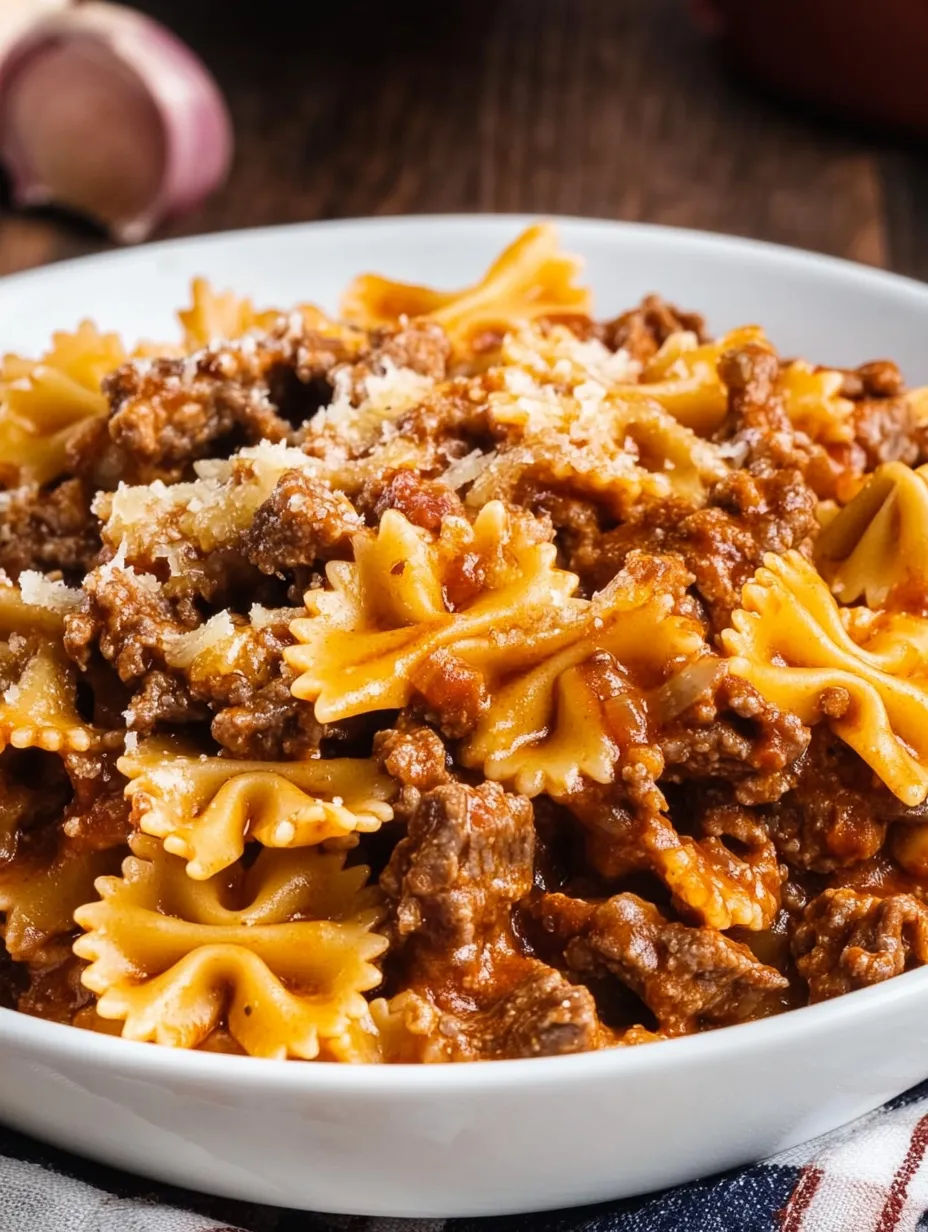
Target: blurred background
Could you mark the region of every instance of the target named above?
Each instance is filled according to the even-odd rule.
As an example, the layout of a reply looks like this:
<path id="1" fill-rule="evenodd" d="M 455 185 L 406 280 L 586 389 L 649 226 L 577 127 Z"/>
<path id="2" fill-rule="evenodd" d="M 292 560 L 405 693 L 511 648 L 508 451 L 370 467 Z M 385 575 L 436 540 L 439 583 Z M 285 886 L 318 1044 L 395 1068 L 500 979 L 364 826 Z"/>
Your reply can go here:
<path id="1" fill-rule="evenodd" d="M 579 214 L 705 228 L 797 245 L 928 278 L 928 90 L 928 2 L 922 0 L 641 0 L 469 0 L 465 3 L 370 3 L 342 0 L 298 6 L 290 0 L 145 0 L 134 6 L 169 27 L 202 58 L 222 89 L 231 115 L 236 149 L 228 178 L 204 203 L 156 229 L 154 238 L 245 226 L 362 215 L 454 211 L 508 211 Z M 99 229 L 54 210 L 16 211 L 0 210 L 0 273 L 104 249 L 111 243 Z"/>

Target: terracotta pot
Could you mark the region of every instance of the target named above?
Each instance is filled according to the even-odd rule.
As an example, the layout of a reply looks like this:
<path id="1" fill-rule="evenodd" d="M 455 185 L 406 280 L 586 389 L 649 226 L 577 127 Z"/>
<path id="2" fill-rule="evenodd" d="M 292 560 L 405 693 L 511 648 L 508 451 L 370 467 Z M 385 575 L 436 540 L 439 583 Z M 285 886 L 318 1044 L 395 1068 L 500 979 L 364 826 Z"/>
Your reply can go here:
<path id="1" fill-rule="evenodd" d="M 698 0 L 697 6 L 719 32 L 728 56 L 735 66 L 786 94 L 870 121 L 891 124 L 928 134 L 928 0 Z"/>

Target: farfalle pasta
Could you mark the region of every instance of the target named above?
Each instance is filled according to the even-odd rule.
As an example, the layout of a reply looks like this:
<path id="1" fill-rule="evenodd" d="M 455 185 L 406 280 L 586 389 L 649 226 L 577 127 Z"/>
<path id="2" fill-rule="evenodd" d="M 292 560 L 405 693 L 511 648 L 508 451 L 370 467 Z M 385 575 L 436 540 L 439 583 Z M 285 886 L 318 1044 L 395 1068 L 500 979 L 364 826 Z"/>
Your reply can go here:
<path id="1" fill-rule="evenodd" d="M 74 333 L 56 333 L 51 348 L 36 361 L 7 354 L 0 366 L 0 466 L 13 468 L 16 482 L 45 483 L 58 477 L 66 468 L 67 447 L 76 430 L 87 420 L 105 417 L 108 405 L 100 386 L 105 375 L 125 360 L 126 354 L 117 334 L 101 334 L 91 322 L 83 321 Z"/>
<path id="2" fill-rule="evenodd" d="M 104 742 L 112 745 L 114 736 L 93 728 L 77 710 L 77 673 L 62 649 L 63 612 L 67 610 L 72 597 L 60 582 L 48 582 L 40 575 L 24 574 L 22 582 L 39 601 L 35 603 L 27 602 L 20 588 L 0 585 L 0 670 L 0 750 L 7 744 L 19 749 L 34 747 L 53 752 L 61 750 L 83 752 Z"/>
<path id="3" fill-rule="evenodd" d="M 506 334 L 512 322 L 546 317 L 583 316 L 590 310 L 589 290 L 576 285 L 579 261 L 559 250 L 555 230 L 550 224 L 539 224 L 529 228 L 495 260 L 481 281 L 461 292 L 441 293 L 424 287 L 394 282 L 371 274 L 359 276 L 343 294 L 340 310 L 347 321 L 367 329 L 393 324 L 405 317 L 425 318 L 441 326 L 454 346 L 464 354 L 485 352 Z"/>
<path id="4" fill-rule="evenodd" d="M 162 839 L 165 850 L 186 860 L 188 876 L 203 881 L 239 862 L 248 838 L 270 848 L 306 847 L 375 831 L 393 817 L 389 802 L 396 786 L 368 760 L 343 758 L 276 763 L 203 757 L 180 746 L 152 739 L 122 758 L 118 766 L 129 781 L 125 794 L 131 800 L 133 820 L 142 832 Z"/>
<path id="5" fill-rule="evenodd" d="M 707 650 L 698 622 L 674 612 L 686 579 L 675 578 L 673 567 L 662 561 L 647 571 L 639 560 L 590 601 L 577 602 L 547 658 L 520 670 L 500 672 L 501 684 L 459 752 L 465 766 L 479 766 L 490 779 L 512 783 L 519 792 L 531 797 L 544 790 L 556 797 L 570 792 L 584 781 L 611 782 L 620 763 L 626 725 L 616 726 L 613 717 L 617 711 L 624 721 L 631 690 L 652 688 Z"/>
<path id="6" fill-rule="evenodd" d="M 339 318 L 306 303 L 270 308 L 197 279 L 176 342 L 129 345 L 85 322 L 36 361 L 7 357 L 0 372 L 0 958 L 4 1003 L 57 1022 L 151 1044 L 322 1064 L 447 1063 L 635 1046 L 761 1017 L 879 980 L 925 961 L 907 933 L 928 892 L 928 449 L 926 396 L 885 359 L 836 370 L 825 356 L 781 357 L 760 325 L 711 336 L 702 318 L 652 296 L 612 319 L 596 320 L 577 258 L 560 250 L 553 226 L 531 226 L 461 292 L 361 275 L 346 289 Z"/>
<path id="7" fill-rule="evenodd" d="M 75 954 L 89 961 L 82 980 L 98 996 L 97 1011 L 102 1017 L 124 1021 L 123 1036 L 189 1048 L 202 1043 L 222 1020 L 245 1051 L 257 1056 L 312 1059 L 319 1054 L 321 1040 L 341 1038 L 368 1010 L 363 994 L 381 980 L 376 961 L 387 942 L 373 930 L 380 916 L 375 893 L 364 890 L 366 868 L 343 869 L 343 855 L 313 852 L 263 852 L 247 872 L 236 870 L 237 876 L 197 882 L 186 876 L 181 860 L 160 852 L 154 841 L 138 838 L 120 876 L 98 881 L 99 901 L 79 908 L 74 916 L 85 933 L 75 945 Z"/>
<path id="8" fill-rule="evenodd" d="M 913 620 L 903 617 L 901 627 L 891 622 L 860 626 L 846 617 L 813 567 L 796 553 L 782 557 L 768 556 L 752 582 L 744 588 L 743 608 L 732 615 L 732 628 L 722 634 L 723 645 L 732 657 L 729 670 L 749 681 L 766 699 L 797 714 L 807 724 L 825 721 L 873 770 L 894 794 L 907 805 L 919 805 L 928 795 L 928 626 L 917 640 L 911 637 Z M 858 643 L 854 638 L 855 631 L 863 635 Z"/>
<path id="9" fill-rule="evenodd" d="M 445 540 L 433 541 L 396 510 L 386 512 L 375 535 L 363 532 L 353 539 L 354 563 L 334 562 L 326 569 L 333 590 L 309 591 L 304 597 L 310 617 L 297 619 L 290 628 L 299 645 L 284 652 L 289 665 L 300 673 L 293 687 L 295 695 L 313 701 L 317 719 L 327 722 L 408 704 L 418 676 L 429 671 L 442 651 L 490 679 L 515 663 L 529 665 L 571 642 L 582 622 L 583 602 L 571 598 L 578 580 L 556 566 L 554 546 L 537 540 L 538 529 L 531 522 L 515 521 L 499 501 L 486 505 L 472 525 L 460 518 L 449 529 Z M 460 554 L 472 555 L 474 572 L 483 574 L 483 585 L 455 610 L 446 604 L 447 570 Z M 552 617 L 545 627 L 533 626 L 541 600 Z"/>
<path id="10" fill-rule="evenodd" d="M 680 498 L 695 504 L 703 504 L 710 488 L 727 474 L 728 466 L 723 450 L 698 436 L 655 399 L 643 395 L 644 386 L 623 384 L 634 368 L 621 353 L 611 354 L 596 340 L 579 343 L 563 326 L 553 326 L 545 334 L 529 330 L 505 340 L 499 389 L 489 395 L 489 421 L 502 437 L 494 456 L 481 471 L 468 492 L 468 504 L 477 508 L 492 493 L 517 496 L 527 482 L 564 485 L 606 505 L 619 518 L 644 499 Z"/>
<path id="11" fill-rule="evenodd" d="M 894 605 L 894 599 L 923 606 L 928 594 L 928 466 L 913 469 L 900 462 L 887 462 L 873 473 L 863 488 L 844 508 L 834 513 L 816 542 L 816 564 L 841 602 L 850 603 L 863 599 L 869 607 L 878 609 Z"/>

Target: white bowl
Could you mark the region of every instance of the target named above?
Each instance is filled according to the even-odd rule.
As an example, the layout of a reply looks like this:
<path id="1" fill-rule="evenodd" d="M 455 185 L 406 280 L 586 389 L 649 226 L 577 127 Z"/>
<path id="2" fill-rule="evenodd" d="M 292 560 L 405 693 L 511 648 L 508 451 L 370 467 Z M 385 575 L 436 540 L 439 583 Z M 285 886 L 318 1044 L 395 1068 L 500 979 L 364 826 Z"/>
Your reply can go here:
<path id="1" fill-rule="evenodd" d="M 180 1052 L 99 1036 L 0 1010 L 0 1120 L 67 1149 L 162 1180 L 251 1201 L 334 1212 L 432 1217 L 506 1213 L 597 1201 L 644 1192 L 765 1156 L 851 1120 L 928 1075 L 928 969 L 817 1006 L 696 1037 L 587 1055 L 454 1066 L 357 1068 Z M 334 307 L 341 286 L 363 269 L 450 286 L 472 280 L 527 219 L 447 217 L 318 224 L 181 241 L 31 272 L 0 282 L 0 346 L 35 350 L 54 328 L 69 328 L 85 315 L 128 336 L 165 336 L 191 276 L 199 273 L 269 303 L 311 298 Z M 892 355 L 913 381 L 928 381 L 928 287 L 829 259 L 747 242 L 660 228 L 564 220 L 562 242 L 587 257 L 600 313 L 615 312 L 651 289 L 708 314 L 713 329 L 761 321 L 783 351 L 836 365 Z"/>

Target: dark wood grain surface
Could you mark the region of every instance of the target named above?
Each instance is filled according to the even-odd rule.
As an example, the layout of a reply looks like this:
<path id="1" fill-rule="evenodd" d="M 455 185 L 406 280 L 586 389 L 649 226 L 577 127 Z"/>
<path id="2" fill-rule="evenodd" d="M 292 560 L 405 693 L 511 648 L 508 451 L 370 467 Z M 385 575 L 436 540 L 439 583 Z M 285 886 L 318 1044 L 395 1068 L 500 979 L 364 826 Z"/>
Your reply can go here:
<path id="1" fill-rule="evenodd" d="M 287 0 L 144 0 L 139 6 L 167 23 L 197 49 L 215 72 L 231 105 L 238 149 L 229 182 L 205 207 L 164 229 L 169 236 L 279 222 L 371 214 L 487 210 L 570 213 L 683 225 L 758 237 L 819 250 L 928 278 L 928 153 L 884 135 L 867 134 L 788 108 L 721 72 L 711 46 L 689 25 L 682 0 L 457 0 L 429 4 L 332 0 L 316 5 Z M 53 216 L 0 215 L 0 273 L 102 249 L 107 242 L 91 230 Z"/>

